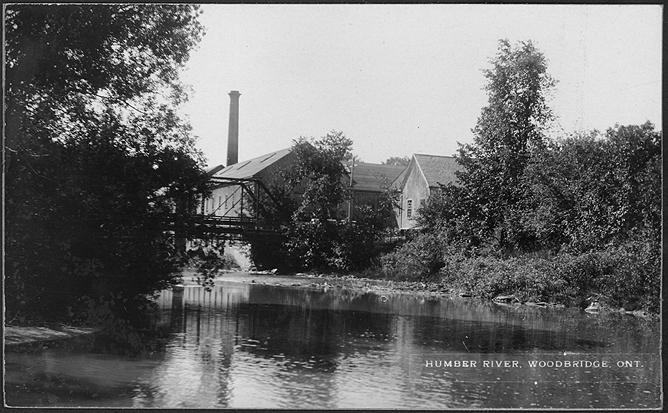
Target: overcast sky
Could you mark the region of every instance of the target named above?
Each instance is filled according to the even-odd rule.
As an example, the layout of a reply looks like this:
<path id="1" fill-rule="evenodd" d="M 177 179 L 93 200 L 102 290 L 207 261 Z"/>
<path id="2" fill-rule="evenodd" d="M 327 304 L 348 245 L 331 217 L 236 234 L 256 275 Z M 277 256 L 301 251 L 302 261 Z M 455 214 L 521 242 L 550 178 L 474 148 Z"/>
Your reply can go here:
<path id="1" fill-rule="evenodd" d="M 192 86 L 191 99 L 182 110 L 188 116 L 210 165 L 225 163 L 230 90 L 240 90 L 239 161 L 290 146 L 293 139 L 301 136 L 318 137 L 333 129 L 343 131 L 354 143 L 354 153 L 366 162 L 380 162 L 389 157 L 422 153 L 450 155 L 456 151 L 458 142 L 471 142 L 471 131 L 486 100 L 482 71 L 496 52 L 499 39 L 532 40 L 548 59 L 548 72 L 558 80 L 551 103 L 558 118 L 554 128 L 568 132 L 593 129 L 603 130 L 615 124 L 637 124 L 650 120 L 661 129 L 661 47 L 662 11 L 660 6 L 554 5 L 204 5 L 201 20 L 207 32 L 181 78 Z"/>

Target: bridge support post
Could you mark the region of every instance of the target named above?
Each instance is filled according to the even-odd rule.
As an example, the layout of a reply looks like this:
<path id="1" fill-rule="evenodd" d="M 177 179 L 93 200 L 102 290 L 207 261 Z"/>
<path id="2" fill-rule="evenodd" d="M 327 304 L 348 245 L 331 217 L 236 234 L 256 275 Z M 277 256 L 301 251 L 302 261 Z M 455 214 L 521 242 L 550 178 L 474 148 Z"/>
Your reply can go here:
<path id="1" fill-rule="evenodd" d="M 259 186 L 258 181 L 254 182 L 254 191 L 255 195 L 254 200 L 255 200 L 254 205 L 254 210 L 253 212 L 255 216 L 254 217 L 255 225 L 259 225 L 259 215 L 260 199 L 260 195 Z"/>

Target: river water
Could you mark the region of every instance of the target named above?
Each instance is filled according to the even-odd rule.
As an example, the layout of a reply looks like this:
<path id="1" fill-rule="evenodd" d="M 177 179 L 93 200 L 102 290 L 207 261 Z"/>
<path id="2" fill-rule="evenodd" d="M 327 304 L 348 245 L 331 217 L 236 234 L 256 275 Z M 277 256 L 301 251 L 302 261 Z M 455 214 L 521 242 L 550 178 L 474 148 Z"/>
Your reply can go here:
<path id="1" fill-rule="evenodd" d="M 575 310 L 507 306 L 460 298 L 433 299 L 400 294 L 387 296 L 337 289 L 327 292 L 257 284 L 221 283 L 208 292 L 200 287 L 187 287 L 181 292 L 165 291 L 158 300 L 161 310 L 159 323 L 170 331 L 163 349 L 141 357 L 112 354 L 92 348 L 59 348 L 33 352 L 6 352 L 6 403 L 16 406 L 61 406 L 211 408 L 426 408 L 652 408 L 661 407 L 660 323 L 618 314 L 594 315 Z"/>

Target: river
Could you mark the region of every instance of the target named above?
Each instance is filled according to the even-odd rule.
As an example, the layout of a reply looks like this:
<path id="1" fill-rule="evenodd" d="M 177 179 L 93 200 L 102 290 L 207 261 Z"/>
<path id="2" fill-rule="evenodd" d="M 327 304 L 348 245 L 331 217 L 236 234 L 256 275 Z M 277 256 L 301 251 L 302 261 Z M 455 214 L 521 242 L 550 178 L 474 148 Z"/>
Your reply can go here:
<path id="1" fill-rule="evenodd" d="M 163 349 L 141 357 L 112 354 L 93 348 L 56 348 L 35 352 L 6 352 L 6 401 L 11 406 L 210 408 L 517 408 L 656 408 L 661 406 L 660 323 L 620 314 L 594 315 L 575 310 L 507 306 L 461 298 L 433 299 L 406 294 L 382 295 L 342 289 L 325 292 L 320 290 L 230 282 L 222 282 L 208 292 L 201 287 L 187 287 L 181 292 L 164 291 L 157 301 L 161 309 L 158 322 L 170 331 Z"/>

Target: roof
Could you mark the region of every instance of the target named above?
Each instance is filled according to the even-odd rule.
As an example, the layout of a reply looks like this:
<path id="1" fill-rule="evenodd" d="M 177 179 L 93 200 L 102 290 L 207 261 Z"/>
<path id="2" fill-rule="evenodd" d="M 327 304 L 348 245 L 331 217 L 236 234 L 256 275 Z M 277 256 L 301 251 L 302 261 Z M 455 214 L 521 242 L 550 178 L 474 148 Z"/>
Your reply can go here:
<path id="1" fill-rule="evenodd" d="M 354 165 L 353 174 L 353 186 L 354 190 L 363 191 L 371 191 L 380 192 L 386 190 L 405 168 L 404 166 L 399 166 L 368 163 L 360 163 Z"/>
<path id="2" fill-rule="evenodd" d="M 409 165 L 402 170 L 401 172 L 394 181 L 393 181 L 391 186 L 395 189 L 400 189 L 403 185 L 407 175 L 410 168 L 410 162 Z"/>
<path id="3" fill-rule="evenodd" d="M 456 182 L 457 178 L 455 172 L 463 169 L 457 162 L 455 158 L 451 156 L 446 156 L 419 154 L 414 154 L 414 158 L 419 167 L 427 180 L 429 187 L 437 187 L 441 184 L 446 185 L 452 182 Z"/>
<path id="4" fill-rule="evenodd" d="M 215 174 L 226 166 L 223 165 L 221 164 L 219 165 L 217 165 L 210 167 L 205 168 L 205 173 L 210 176 L 214 175 Z"/>
<path id="5" fill-rule="evenodd" d="M 284 149 L 269 153 L 263 155 L 249 160 L 239 162 L 229 166 L 215 173 L 215 177 L 238 178 L 236 179 L 252 178 L 266 168 L 284 157 L 290 153 L 290 148 Z"/>

